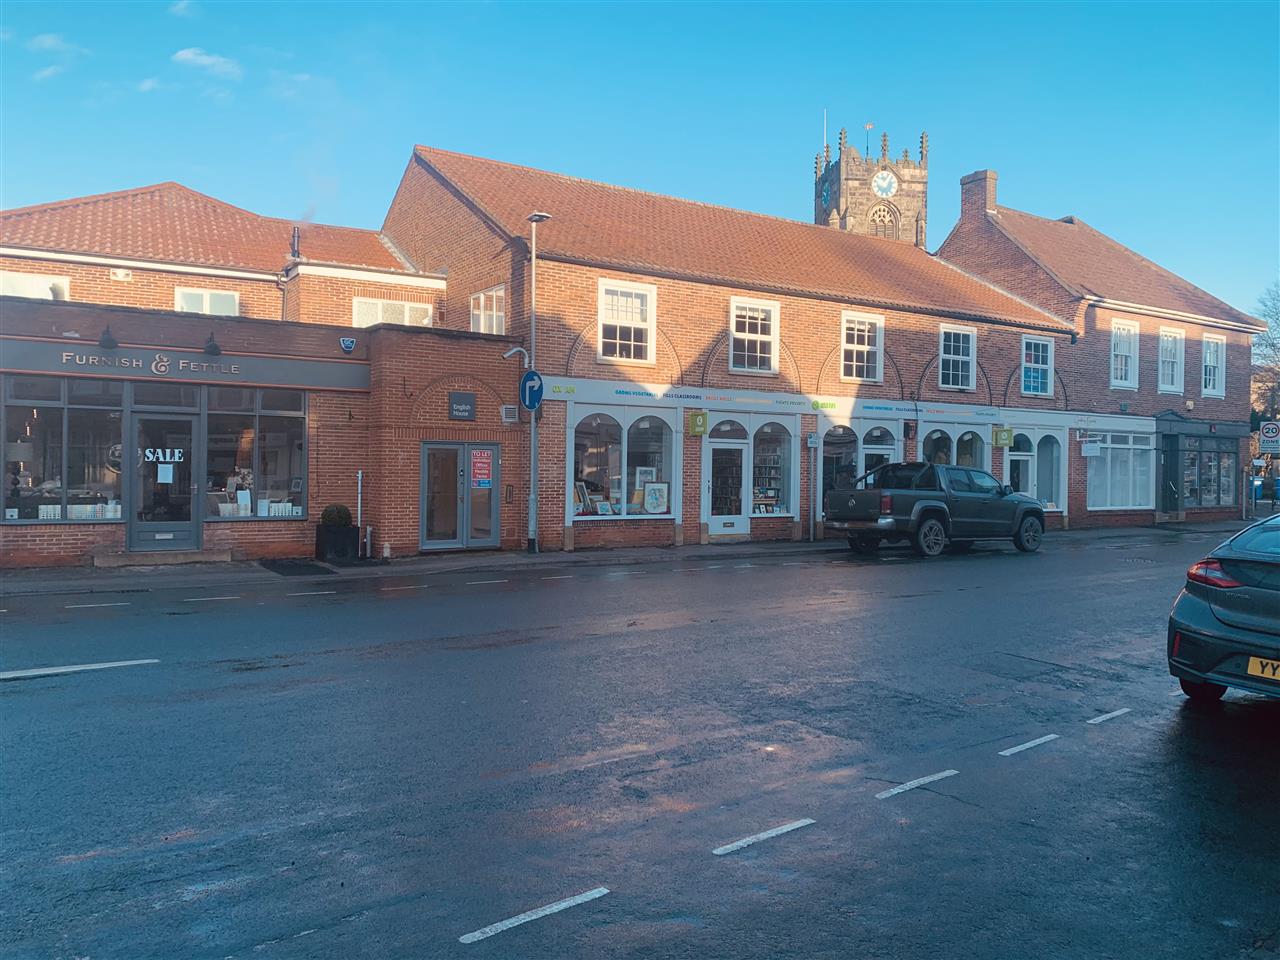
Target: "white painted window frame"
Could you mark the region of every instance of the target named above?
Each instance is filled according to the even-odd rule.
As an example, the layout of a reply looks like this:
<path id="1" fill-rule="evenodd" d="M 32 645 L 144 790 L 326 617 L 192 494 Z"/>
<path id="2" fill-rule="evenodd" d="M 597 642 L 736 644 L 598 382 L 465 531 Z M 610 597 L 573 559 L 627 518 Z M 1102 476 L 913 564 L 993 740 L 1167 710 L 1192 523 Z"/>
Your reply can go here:
<path id="1" fill-rule="evenodd" d="M 505 284 L 499 284 L 470 295 L 470 320 L 472 332 L 499 335 L 505 335 Z M 502 310 L 498 311 L 497 300 L 500 294 L 502 298 Z M 494 329 L 486 329 L 486 325 L 492 326 Z"/>
<path id="2" fill-rule="evenodd" d="M 597 320 L 597 362 L 602 364 L 632 366 L 656 366 L 656 331 L 657 289 L 655 285 L 602 277 L 598 281 Z M 603 350 L 603 332 L 605 324 L 604 314 L 607 291 L 629 292 L 642 294 L 647 297 L 646 304 L 644 327 L 647 333 L 646 341 L 649 356 L 643 360 L 605 356 Z"/>
<path id="3" fill-rule="evenodd" d="M 1054 397 L 1054 388 L 1055 344 L 1053 338 L 1044 336 L 1024 335 L 1022 339 L 1022 360 L 1019 371 L 1021 392 L 1022 396 L 1043 397 Z M 1027 391 L 1026 386 L 1025 374 L 1028 369 L 1045 369 L 1047 374 L 1045 391 Z M 1047 344 L 1047 364 L 1029 364 L 1026 359 L 1028 343 Z"/>
<path id="4" fill-rule="evenodd" d="M 1183 395 L 1185 380 L 1185 329 L 1162 326 L 1159 330 L 1158 341 L 1158 366 L 1157 375 L 1158 392 L 1164 394 Z M 1174 383 L 1165 383 L 1165 350 L 1166 338 L 1172 338 L 1176 345 L 1174 376 Z"/>
<path id="5" fill-rule="evenodd" d="M 570 452 L 566 459 L 565 524 L 570 527 L 575 523 L 607 521 L 612 522 L 667 520 L 679 524 L 682 520 L 683 465 L 683 432 L 680 411 L 673 408 L 653 408 L 610 405 L 606 404 L 570 403 L 566 409 L 566 450 Z M 672 432 L 672 459 L 668 514 L 642 514 L 576 515 L 573 508 L 575 433 L 582 422 L 592 415 L 608 416 L 620 425 L 621 437 L 619 456 L 624 473 L 620 478 L 625 496 L 626 484 L 626 469 L 630 428 L 639 420 L 652 416 L 665 423 Z"/>
<path id="6" fill-rule="evenodd" d="M 1112 319 L 1110 323 L 1111 340 L 1108 358 L 1110 389 L 1137 390 L 1139 385 L 1139 373 L 1138 369 L 1140 348 L 1140 336 L 1139 325 L 1132 321 Z M 1115 359 L 1117 355 L 1117 333 L 1130 336 L 1131 350 L 1126 354 L 1129 359 L 1129 378 L 1122 380 L 1117 379 L 1115 375 Z"/>
<path id="7" fill-rule="evenodd" d="M 885 345 L 884 341 L 885 327 L 883 315 L 849 311 L 842 311 L 841 316 L 840 341 L 840 380 L 845 382 L 883 383 Z M 876 348 L 875 377 L 861 377 L 845 375 L 846 352 L 855 352 L 862 348 L 848 345 L 847 338 L 850 328 L 863 323 L 875 326 Z"/>
<path id="8" fill-rule="evenodd" d="M 404 301 L 385 298 L 355 297 L 352 300 L 352 327 L 357 328 L 364 328 L 383 323 L 392 323 L 400 326 L 413 327 L 423 326 L 430 327 L 434 325 L 434 305 L 413 301 Z M 378 307 L 378 320 L 374 323 L 361 325 L 358 321 L 358 308 L 360 304 L 372 304 Z M 401 324 L 383 319 L 384 307 L 389 304 L 405 306 L 406 323 Z M 427 318 L 425 322 L 420 324 L 407 323 L 409 307 L 427 309 Z"/>
<path id="9" fill-rule="evenodd" d="M 179 312 L 190 312 L 183 311 L 180 305 L 181 295 L 186 294 L 198 294 L 202 296 L 202 303 L 205 309 L 201 313 L 205 315 L 224 316 L 241 316 L 239 291 L 210 288 L 174 287 L 174 311 Z M 232 314 L 212 314 L 208 311 L 210 296 L 215 294 L 232 296 L 235 300 L 236 313 Z"/>
<path id="10" fill-rule="evenodd" d="M 1158 465 L 1157 460 L 1157 448 L 1154 435 L 1124 431 L 1087 434 L 1086 442 L 1096 442 L 1105 456 L 1112 449 L 1144 450 L 1150 454 L 1150 482 L 1146 491 L 1146 505 L 1120 505 L 1096 506 L 1088 501 L 1088 476 L 1093 458 L 1086 458 L 1085 477 L 1086 509 L 1090 512 L 1141 511 L 1155 510 Z M 1128 436 L 1128 443 L 1114 443 L 1114 436 Z M 1133 437 L 1142 437 L 1151 442 L 1142 444 L 1133 444 Z M 1110 487 L 1110 474 L 1107 478 L 1108 502 Z"/>
<path id="11" fill-rule="evenodd" d="M 734 296 L 730 300 L 728 328 L 729 334 L 728 366 L 731 373 L 753 376 L 777 376 L 779 369 L 779 354 L 780 302 L 774 301 Z M 766 369 L 751 369 L 734 365 L 735 341 L 740 340 L 747 341 L 766 342 L 770 344 L 770 367 Z M 767 336 L 747 334 L 740 335 L 735 331 L 736 315 L 740 307 L 768 310 L 771 334 Z"/>
<path id="12" fill-rule="evenodd" d="M 1201 396 L 1212 398 L 1225 398 L 1226 392 L 1226 365 L 1227 341 L 1225 336 L 1206 333 L 1202 337 L 1201 374 Z M 1209 343 L 1217 344 L 1218 362 L 1215 367 L 1217 374 L 1217 387 L 1213 389 L 1205 388 L 1205 376 L 1208 365 L 1205 361 Z"/>
<path id="13" fill-rule="evenodd" d="M 953 392 L 972 392 L 976 390 L 977 372 L 977 329 L 973 327 L 945 324 L 939 326 L 938 341 L 938 385 L 941 390 Z M 968 382 L 963 385 L 948 385 L 943 382 L 943 359 L 968 359 L 969 368 Z M 947 333 L 967 335 L 970 339 L 970 349 L 967 357 L 956 354 L 944 354 L 945 337 Z"/>
<path id="14" fill-rule="evenodd" d="M 18 281 L 17 286 L 21 287 L 36 288 L 42 285 L 48 287 L 51 294 L 60 286 L 63 297 L 50 296 L 46 299 L 54 300 L 71 300 L 71 283 L 70 278 L 66 276 L 11 270 L 0 271 L 0 284 L 12 280 Z M 9 292 L 4 295 L 27 297 L 26 292 Z M 44 297 L 35 297 L 32 299 L 45 299 Z"/>

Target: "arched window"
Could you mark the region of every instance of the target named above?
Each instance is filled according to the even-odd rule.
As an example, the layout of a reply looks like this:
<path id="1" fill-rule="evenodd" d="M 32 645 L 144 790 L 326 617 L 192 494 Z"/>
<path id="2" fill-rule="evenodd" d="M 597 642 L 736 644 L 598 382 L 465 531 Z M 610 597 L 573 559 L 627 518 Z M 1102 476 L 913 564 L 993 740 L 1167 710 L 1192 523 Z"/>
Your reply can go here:
<path id="1" fill-rule="evenodd" d="M 655 416 L 646 416 L 636 420 L 627 431 L 626 474 L 627 495 L 626 513 L 630 515 L 667 514 L 671 511 L 672 452 L 672 431 L 665 421 Z"/>
<path id="2" fill-rule="evenodd" d="M 606 414 L 590 414 L 579 423 L 575 431 L 574 448 L 575 513 L 591 515 L 613 515 L 623 513 L 622 492 L 623 488 L 622 465 L 622 431 L 617 421 Z"/>
<path id="3" fill-rule="evenodd" d="M 733 420 L 722 420 L 714 426 L 710 432 L 710 438 L 716 440 L 748 440 L 748 432 L 740 422 Z"/>
<path id="4" fill-rule="evenodd" d="M 883 427 L 873 427 L 866 432 L 863 439 L 864 445 L 864 459 L 862 471 L 865 474 L 893 461 L 896 455 L 895 437 L 891 431 Z"/>
<path id="5" fill-rule="evenodd" d="M 984 443 L 980 435 L 971 431 L 963 434 L 958 438 L 956 449 L 956 465 L 963 466 L 985 469 Z"/>
<path id="6" fill-rule="evenodd" d="M 788 514 L 792 512 L 790 496 L 791 456 L 791 436 L 787 428 L 776 422 L 770 422 L 759 427 L 755 433 L 752 459 L 753 515 Z"/>
<path id="7" fill-rule="evenodd" d="M 824 436 L 823 445 L 823 494 L 836 487 L 847 488 L 858 475 L 858 436 L 849 426 L 839 425 L 829 429 Z"/>
<path id="8" fill-rule="evenodd" d="M 879 204 L 870 212 L 870 232 L 872 236 L 883 237 L 897 240 L 899 235 L 897 214 L 885 204 Z"/>
<path id="9" fill-rule="evenodd" d="M 1036 497 L 1050 509 L 1057 509 L 1061 504 L 1060 480 L 1061 474 L 1061 446 L 1057 438 L 1051 435 L 1044 435 L 1037 444 L 1036 483 Z"/>
<path id="10" fill-rule="evenodd" d="M 926 462 L 936 464 L 950 464 L 952 460 L 952 441 L 950 435 L 942 430 L 934 430 L 925 436 L 922 447 L 923 458 Z"/>

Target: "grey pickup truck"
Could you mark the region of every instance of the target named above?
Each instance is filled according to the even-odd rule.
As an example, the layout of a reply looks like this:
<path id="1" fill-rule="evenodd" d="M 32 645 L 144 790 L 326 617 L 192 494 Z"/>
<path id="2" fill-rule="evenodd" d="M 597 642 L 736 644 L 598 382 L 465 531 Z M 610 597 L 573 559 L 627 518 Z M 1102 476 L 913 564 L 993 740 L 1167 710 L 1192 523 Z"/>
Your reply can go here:
<path id="1" fill-rule="evenodd" d="M 824 496 L 824 529 L 847 537 L 851 548 L 864 553 L 877 549 L 882 541 L 909 541 L 918 553 L 929 558 L 938 555 L 948 546 L 957 551 L 967 550 L 977 540 L 1011 539 L 1019 551 L 1032 552 L 1039 548 L 1044 532 L 1044 510 L 1041 502 L 1012 490 L 984 471 L 968 467 L 909 462 L 887 464 L 854 480 L 843 480 Z"/>

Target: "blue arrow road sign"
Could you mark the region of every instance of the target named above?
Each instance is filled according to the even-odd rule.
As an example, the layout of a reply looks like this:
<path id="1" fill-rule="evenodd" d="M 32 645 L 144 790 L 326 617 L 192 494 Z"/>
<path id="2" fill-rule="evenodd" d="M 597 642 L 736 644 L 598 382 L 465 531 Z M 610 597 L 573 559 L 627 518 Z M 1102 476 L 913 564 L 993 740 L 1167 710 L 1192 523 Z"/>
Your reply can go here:
<path id="1" fill-rule="evenodd" d="M 542 402 L 544 389 L 543 380 L 539 373 L 535 370 L 529 370 L 523 375 L 520 385 L 520 403 L 526 410 L 535 411 L 539 408 Z"/>

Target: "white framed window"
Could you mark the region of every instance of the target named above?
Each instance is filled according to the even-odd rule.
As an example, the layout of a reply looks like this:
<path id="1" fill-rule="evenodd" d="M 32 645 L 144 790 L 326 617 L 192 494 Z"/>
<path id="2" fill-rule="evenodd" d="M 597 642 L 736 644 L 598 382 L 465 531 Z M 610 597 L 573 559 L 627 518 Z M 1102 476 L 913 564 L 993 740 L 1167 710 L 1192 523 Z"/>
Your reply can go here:
<path id="1" fill-rule="evenodd" d="M 1225 372 L 1226 338 L 1220 335 L 1204 334 L 1202 342 L 1202 396 L 1225 398 Z"/>
<path id="2" fill-rule="evenodd" d="M 656 294 L 656 286 L 602 278 L 598 287 L 598 361 L 610 363 L 630 363 L 652 365 L 655 361 L 654 349 Z"/>
<path id="3" fill-rule="evenodd" d="M 414 326 L 431 326 L 433 319 L 433 306 L 428 304 L 358 297 L 353 299 L 353 327 L 361 328 L 383 323 Z"/>
<path id="4" fill-rule="evenodd" d="M 607 518 L 673 518 L 677 512 L 676 488 L 679 482 L 678 443 L 674 411 L 643 408 L 601 406 L 585 410 L 569 433 L 573 451 L 567 505 L 568 516 L 576 520 Z"/>
<path id="5" fill-rule="evenodd" d="M 1054 342 L 1052 338 L 1032 336 L 1022 336 L 1022 394 L 1030 396 L 1053 396 Z"/>
<path id="6" fill-rule="evenodd" d="M 237 292 L 190 288 L 175 288 L 175 310 L 179 312 L 188 312 L 221 316 L 239 316 L 239 296 Z"/>
<path id="7" fill-rule="evenodd" d="M 1139 328 L 1137 324 L 1129 321 L 1111 320 L 1110 386 L 1114 389 L 1138 389 Z"/>
<path id="8" fill-rule="evenodd" d="M 1159 371 L 1158 392 L 1179 394 L 1183 393 L 1184 383 L 1185 332 L 1178 329 L 1161 327 L 1159 334 Z"/>
<path id="9" fill-rule="evenodd" d="M 499 285 L 472 295 L 470 300 L 471 332 L 501 335 L 505 333 L 505 285 Z"/>
<path id="10" fill-rule="evenodd" d="M 975 328 L 944 325 L 939 329 L 939 385 L 941 389 L 958 390 L 974 390 L 976 382 L 976 332 Z"/>
<path id="11" fill-rule="evenodd" d="M 847 311 L 842 313 L 842 339 L 841 378 L 847 380 L 879 382 L 883 381 L 884 321 L 882 316 Z"/>
<path id="12" fill-rule="evenodd" d="M 6 271 L 0 271 L 0 295 L 35 299 L 70 300 L 70 282 L 69 277 Z"/>
<path id="13" fill-rule="evenodd" d="M 779 306 L 778 302 L 732 297 L 730 307 L 730 337 L 729 368 L 733 372 L 772 374 L 777 372 Z"/>
<path id="14" fill-rule="evenodd" d="M 1154 509 L 1154 438 L 1150 435 L 1106 433 L 1090 433 L 1085 441 L 1086 449 L 1093 447 L 1093 454 L 1087 457 L 1087 505 L 1089 510 Z"/>

